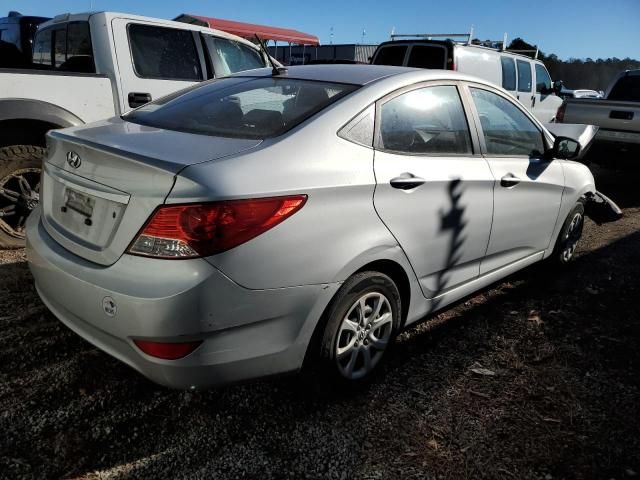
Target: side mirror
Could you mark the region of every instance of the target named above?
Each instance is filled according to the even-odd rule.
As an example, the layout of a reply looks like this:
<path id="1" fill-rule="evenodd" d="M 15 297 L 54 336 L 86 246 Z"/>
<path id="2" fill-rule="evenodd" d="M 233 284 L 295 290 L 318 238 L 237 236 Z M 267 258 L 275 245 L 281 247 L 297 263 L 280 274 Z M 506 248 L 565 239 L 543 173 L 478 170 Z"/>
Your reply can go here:
<path id="1" fill-rule="evenodd" d="M 553 90 L 558 96 L 564 87 L 563 82 L 562 80 L 558 80 L 553 83 Z"/>
<path id="2" fill-rule="evenodd" d="M 573 139 L 566 137 L 559 136 L 555 138 L 553 149 L 551 153 L 553 158 L 570 160 L 575 159 L 579 156 L 580 152 L 580 143 Z"/>

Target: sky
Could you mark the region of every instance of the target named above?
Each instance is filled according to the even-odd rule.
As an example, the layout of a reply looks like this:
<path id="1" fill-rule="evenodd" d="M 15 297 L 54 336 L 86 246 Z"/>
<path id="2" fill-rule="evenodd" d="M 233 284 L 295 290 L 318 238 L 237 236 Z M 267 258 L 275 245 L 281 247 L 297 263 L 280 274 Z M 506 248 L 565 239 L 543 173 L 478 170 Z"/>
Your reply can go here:
<path id="1" fill-rule="evenodd" d="M 64 12 L 103 11 L 117 11 L 170 19 L 181 13 L 186 13 L 291 28 L 318 36 L 322 44 L 334 43 L 377 43 L 387 40 L 393 28 L 396 33 L 462 33 L 474 28 L 474 36 L 482 39 L 501 40 L 506 31 L 509 39 L 520 37 L 536 45 L 545 53 L 554 53 L 563 59 L 574 58 L 606 58 L 611 57 L 640 59 L 640 0 L 531 0 L 527 1 L 471 0 L 438 1 L 424 0 L 372 0 L 365 2 L 329 0 L 179 0 L 0 0 L 0 16 L 4 16 L 10 10 L 17 10 L 24 14 L 51 16 Z"/>

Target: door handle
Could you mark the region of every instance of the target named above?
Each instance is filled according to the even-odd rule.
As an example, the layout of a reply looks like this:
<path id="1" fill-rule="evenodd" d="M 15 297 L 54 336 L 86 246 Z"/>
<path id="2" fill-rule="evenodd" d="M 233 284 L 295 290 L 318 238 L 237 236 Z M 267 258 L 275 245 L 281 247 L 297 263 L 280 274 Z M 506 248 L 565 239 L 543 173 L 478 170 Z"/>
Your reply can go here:
<path id="1" fill-rule="evenodd" d="M 150 93 L 133 92 L 128 93 L 128 103 L 131 108 L 136 108 L 141 106 L 152 101 L 152 97 Z"/>
<path id="2" fill-rule="evenodd" d="M 532 103 L 532 107 L 535 107 L 536 99 L 536 97 L 534 96 L 531 97 Z"/>
<path id="3" fill-rule="evenodd" d="M 508 174 L 502 177 L 500 183 L 502 187 L 510 188 L 520 183 L 521 180 L 517 177 L 511 173 L 508 173 Z"/>
<path id="4" fill-rule="evenodd" d="M 426 182 L 426 180 L 420 177 L 415 176 L 409 172 L 401 174 L 401 175 L 390 180 L 390 185 L 394 188 L 404 190 L 409 190 L 420 186 Z"/>

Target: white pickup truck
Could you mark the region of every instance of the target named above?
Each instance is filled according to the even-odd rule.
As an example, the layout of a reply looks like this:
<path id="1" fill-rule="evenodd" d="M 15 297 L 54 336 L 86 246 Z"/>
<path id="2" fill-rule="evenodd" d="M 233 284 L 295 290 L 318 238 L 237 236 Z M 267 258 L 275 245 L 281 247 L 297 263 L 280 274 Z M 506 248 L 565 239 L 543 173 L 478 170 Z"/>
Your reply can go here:
<path id="1" fill-rule="evenodd" d="M 0 248 L 21 247 L 24 242 L 24 225 L 26 218 L 39 199 L 40 164 L 46 148 L 45 133 L 52 129 L 74 126 L 122 114 L 143 104 L 201 81 L 230 74 L 238 71 L 264 67 L 267 62 L 266 56 L 251 42 L 221 31 L 188 24 L 125 14 L 101 12 L 81 14 L 64 14 L 40 25 L 33 41 L 33 69 L 0 69 Z"/>

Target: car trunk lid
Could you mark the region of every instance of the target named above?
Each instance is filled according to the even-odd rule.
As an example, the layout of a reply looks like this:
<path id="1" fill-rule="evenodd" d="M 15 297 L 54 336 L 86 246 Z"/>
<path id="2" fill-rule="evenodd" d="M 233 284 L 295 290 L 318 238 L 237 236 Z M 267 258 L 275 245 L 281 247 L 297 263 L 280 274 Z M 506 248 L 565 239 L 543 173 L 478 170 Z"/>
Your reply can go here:
<path id="1" fill-rule="evenodd" d="M 41 199 L 44 228 L 60 245 L 77 255 L 101 265 L 109 265 L 116 262 L 158 205 L 162 204 L 173 187 L 177 173 L 187 166 L 235 154 L 260 144 L 259 140 L 233 139 L 167 131 L 117 120 L 112 120 L 96 125 L 52 132 L 48 136 L 49 153 L 44 163 L 41 190 Z"/>

